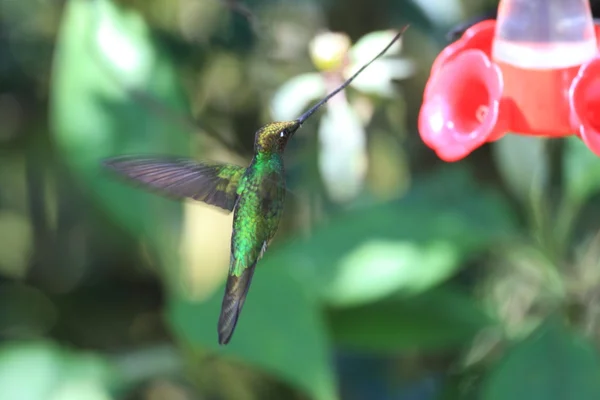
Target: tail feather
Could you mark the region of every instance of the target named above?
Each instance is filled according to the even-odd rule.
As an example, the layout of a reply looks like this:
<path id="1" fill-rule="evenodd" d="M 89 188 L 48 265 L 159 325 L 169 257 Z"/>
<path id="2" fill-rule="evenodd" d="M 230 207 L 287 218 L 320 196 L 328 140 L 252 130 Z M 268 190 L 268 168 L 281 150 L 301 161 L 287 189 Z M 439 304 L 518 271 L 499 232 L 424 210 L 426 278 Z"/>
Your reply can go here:
<path id="1" fill-rule="evenodd" d="M 234 332 L 237 322 L 248 292 L 255 269 L 255 264 L 250 267 L 245 269 L 240 276 L 230 275 L 227 281 L 224 298 L 222 302 L 221 313 L 219 319 L 218 326 L 219 344 L 224 345 L 228 344 Z"/>

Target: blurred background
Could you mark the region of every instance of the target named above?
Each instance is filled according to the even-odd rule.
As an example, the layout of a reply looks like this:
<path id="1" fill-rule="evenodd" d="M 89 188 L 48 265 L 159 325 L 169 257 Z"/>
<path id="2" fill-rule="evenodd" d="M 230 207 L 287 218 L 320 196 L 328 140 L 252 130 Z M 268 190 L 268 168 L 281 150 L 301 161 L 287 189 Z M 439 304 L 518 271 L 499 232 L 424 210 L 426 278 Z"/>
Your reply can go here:
<path id="1" fill-rule="evenodd" d="M 600 342 L 600 161 L 576 137 L 553 141 L 510 135 L 453 164 L 441 162 L 417 135 L 416 121 L 431 63 L 447 42 L 446 32 L 458 23 L 496 9 L 496 1 L 471 0 L 0 0 L 0 400 L 373 399 L 600 399 L 600 367 L 596 349 Z M 120 154 L 147 153 L 169 154 L 247 165 L 252 155 L 254 132 L 268 121 L 292 119 L 341 82 L 387 44 L 397 29 L 410 24 L 403 40 L 303 126 L 286 149 L 287 195 L 283 220 L 274 242 L 260 263 L 234 337 L 227 347 L 218 347 L 216 327 L 228 264 L 232 216 L 200 203 L 170 201 L 131 186 L 101 170 L 100 159 Z"/>

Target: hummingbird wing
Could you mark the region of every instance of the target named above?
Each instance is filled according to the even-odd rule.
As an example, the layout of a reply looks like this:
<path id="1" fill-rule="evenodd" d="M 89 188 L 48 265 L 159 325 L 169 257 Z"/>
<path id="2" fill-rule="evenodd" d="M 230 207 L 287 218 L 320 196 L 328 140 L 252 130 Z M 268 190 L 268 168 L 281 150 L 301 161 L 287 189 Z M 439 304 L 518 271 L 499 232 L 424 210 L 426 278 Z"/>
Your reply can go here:
<path id="1" fill-rule="evenodd" d="M 104 166 L 113 171 L 148 188 L 167 196 L 179 199 L 184 198 L 189 198 L 227 210 L 232 211 L 238 196 L 237 189 L 245 168 L 235 165 L 215 163 L 199 163 L 190 159 L 158 157 L 122 156 L 108 159 L 103 162 Z"/>

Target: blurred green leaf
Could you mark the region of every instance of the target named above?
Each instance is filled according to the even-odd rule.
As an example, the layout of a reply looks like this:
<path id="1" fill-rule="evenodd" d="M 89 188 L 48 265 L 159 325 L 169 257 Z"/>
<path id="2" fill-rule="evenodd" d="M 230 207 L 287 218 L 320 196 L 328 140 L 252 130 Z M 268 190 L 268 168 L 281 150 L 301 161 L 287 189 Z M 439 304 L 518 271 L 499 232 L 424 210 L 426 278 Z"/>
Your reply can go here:
<path id="1" fill-rule="evenodd" d="M 510 350 L 491 373 L 483 387 L 483 399 L 490 400 L 524 399 L 533 400 L 557 400 L 561 399 L 594 400 L 600 398 L 600 364 L 594 347 L 569 330 L 559 321 L 550 319 L 523 341 Z"/>
<path id="2" fill-rule="evenodd" d="M 279 87 L 271 102 L 271 114 L 275 120 L 279 120 L 283 121 L 292 120 L 299 117 L 305 109 L 309 103 L 326 95 L 326 89 L 324 77 L 319 73 L 305 73 L 292 78 Z"/>
<path id="3" fill-rule="evenodd" d="M 195 346 L 212 350 L 258 367 L 279 377 L 319 400 L 329 400 L 337 398 L 334 378 L 329 359 L 330 352 L 327 335 L 319 308 L 307 294 L 300 284 L 290 277 L 284 269 L 260 266 L 257 272 L 231 343 L 223 347 L 219 346 L 217 340 L 217 324 L 223 289 L 218 290 L 206 302 L 193 302 L 179 298 L 172 298 L 169 305 L 168 318 L 179 338 Z"/>
<path id="4" fill-rule="evenodd" d="M 529 204 L 532 193 L 539 192 L 548 177 L 548 163 L 547 156 L 545 152 L 547 142 L 537 137 L 516 135 L 510 134 L 493 143 L 492 148 L 496 163 L 502 176 L 508 187 L 523 203 Z"/>
<path id="5" fill-rule="evenodd" d="M 57 318 L 57 310 L 55 304 L 42 292 L 36 288 L 18 283 L 5 283 L 0 285 L 0 334 L 6 337 L 18 337 L 22 335 L 30 336 L 35 336 L 42 335 L 55 325 Z"/>
<path id="6" fill-rule="evenodd" d="M 10 344 L 0 348 L 0 399 L 8 400 L 111 400 L 110 391 L 116 387 L 116 377 L 109 364 L 101 358 L 91 354 L 72 353 L 49 343 L 40 342 L 25 344 Z"/>
<path id="7" fill-rule="evenodd" d="M 32 228 L 28 219 L 23 215 L 7 211 L 0 211 L 0 231 L 3 239 L 0 243 L 0 271 L 7 276 L 22 277 L 26 274 L 32 245 Z"/>
<path id="8" fill-rule="evenodd" d="M 290 240 L 285 244 L 273 247 L 265 255 L 262 266 L 284 266 L 290 274 L 304 282 L 306 287 L 327 303 L 342 306 L 356 305 L 377 300 L 397 291 L 412 295 L 426 290 L 449 278 L 462 265 L 462 261 L 474 253 L 489 248 L 516 232 L 515 216 L 503 198 L 494 193 L 483 190 L 473 183 L 469 173 L 460 166 L 445 168 L 443 172 L 418 180 L 415 186 L 405 198 L 390 203 L 357 209 L 340 215 L 329 223 L 316 228 L 313 234 L 306 240 L 299 238 Z"/>
<path id="9" fill-rule="evenodd" d="M 174 66 L 163 50 L 152 41 L 151 32 L 142 17 L 133 11 L 123 9 L 107 0 L 88 1 L 84 0 L 69 0 L 66 6 L 57 43 L 51 86 L 51 121 L 55 140 L 66 162 L 89 192 L 132 232 L 146 235 L 163 256 L 174 245 L 165 239 L 177 239 L 182 205 L 161 198 L 125 184 L 101 169 L 100 163 L 103 158 L 126 153 L 168 153 L 185 154 L 188 150 L 188 135 L 176 128 L 164 114 L 149 108 L 140 99 L 147 96 L 177 113 L 187 113 L 188 108 L 177 78 Z"/>
<path id="10" fill-rule="evenodd" d="M 579 138 L 572 136 L 565 139 L 564 168 L 564 177 L 566 190 L 566 194 L 570 201 L 579 204 L 585 202 L 588 198 L 597 193 L 600 189 L 600 158 L 595 155 Z"/>
<path id="11" fill-rule="evenodd" d="M 384 352 L 403 350 L 441 348 L 463 345 L 470 340 L 482 329 L 492 324 L 492 320 L 476 305 L 475 301 L 456 289 L 441 287 L 408 299 L 393 297 L 372 304 L 331 311 L 330 319 L 336 343 L 349 348 L 364 351 Z"/>
<path id="12" fill-rule="evenodd" d="M 330 301 L 339 304 L 352 304 L 379 298 L 383 293 L 391 293 L 404 284 L 407 292 L 418 293 L 429 288 L 442 277 L 446 277 L 454 273 L 454 266 L 458 260 L 458 255 L 451 245 L 441 242 L 418 245 L 409 241 L 395 241 L 373 240 L 362 244 L 340 260 L 337 276 L 328 289 L 331 296 Z M 370 271 L 369 275 L 364 273 Z"/>

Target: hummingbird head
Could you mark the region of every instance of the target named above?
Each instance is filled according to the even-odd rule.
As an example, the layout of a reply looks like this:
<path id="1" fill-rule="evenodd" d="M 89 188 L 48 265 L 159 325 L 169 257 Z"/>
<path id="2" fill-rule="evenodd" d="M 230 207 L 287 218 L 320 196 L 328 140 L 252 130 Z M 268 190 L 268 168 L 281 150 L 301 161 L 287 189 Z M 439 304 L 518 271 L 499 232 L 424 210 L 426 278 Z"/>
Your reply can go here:
<path id="1" fill-rule="evenodd" d="M 279 153 L 283 152 L 288 141 L 300 126 L 300 122 L 296 120 L 292 121 L 280 122 L 275 122 L 267 124 L 258 130 L 255 135 L 255 151 L 260 152 Z"/>

